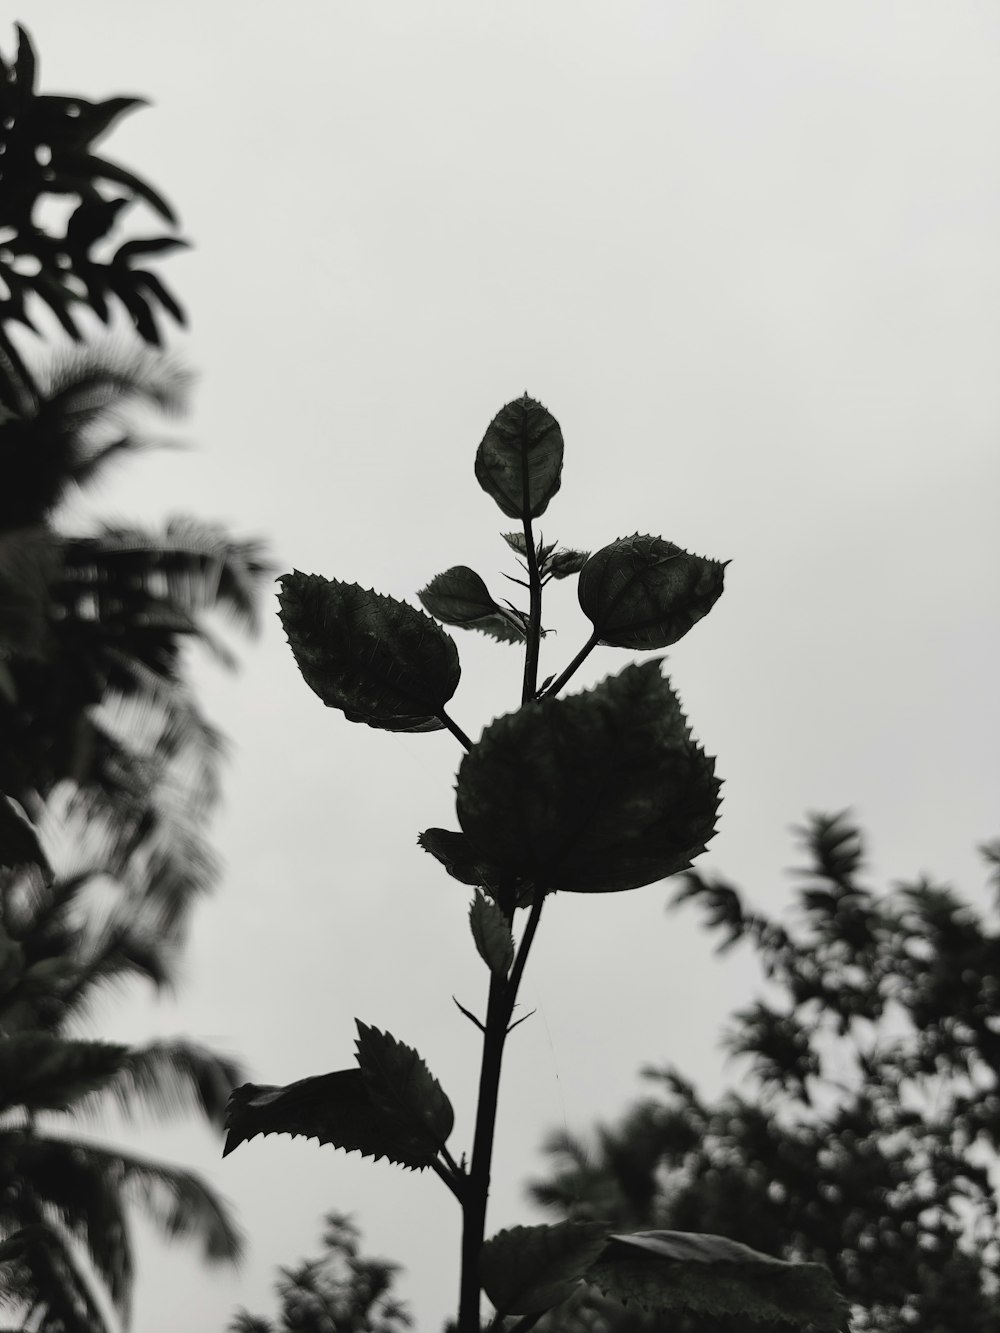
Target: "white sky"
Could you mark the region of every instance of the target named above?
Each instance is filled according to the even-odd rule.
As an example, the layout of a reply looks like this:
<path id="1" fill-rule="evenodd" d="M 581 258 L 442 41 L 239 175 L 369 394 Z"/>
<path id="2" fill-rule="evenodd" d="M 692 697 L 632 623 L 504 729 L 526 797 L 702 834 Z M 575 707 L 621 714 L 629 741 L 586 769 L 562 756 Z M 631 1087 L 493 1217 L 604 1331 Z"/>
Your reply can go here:
<path id="1" fill-rule="evenodd" d="M 20 11 L 36 42 L 45 91 L 145 95 L 155 103 L 114 132 L 105 149 L 167 193 L 197 249 L 160 267 L 193 319 L 184 350 L 203 377 L 187 431 L 199 450 L 139 459 L 98 497 L 95 513 L 151 519 L 184 510 L 269 539 L 277 562 L 409 597 L 448 564 L 471 563 L 499 593 L 506 522 L 472 478 L 474 451 L 493 413 L 527 388 L 559 417 L 567 440 L 563 487 L 541 524 L 545 537 L 591 549 L 638 529 L 731 562 L 722 602 L 670 655 L 669 674 L 726 783 L 721 831 L 700 866 L 722 870 L 773 911 L 789 899 L 789 826 L 807 810 L 853 806 L 871 835 L 878 882 L 930 870 L 974 893 L 983 879 L 974 844 L 998 833 L 996 646 L 1000 316 L 1000 10 L 991 3 L 584 2 L 137 4 L 29 0 Z M 217 842 L 229 868 L 218 894 L 198 912 L 179 1001 L 110 1004 L 103 1035 L 137 1040 L 181 1030 L 242 1054 L 257 1081 L 277 1083 L 352 1064 L 355 1014 L 418 1047 L 457 1106 L 456 1152 L 470 1143 L 479 1043 L 450 1000 L 480 1005 L 487 982 L 467 936 L 466 893 L 413 844 L 424 826 L 455 826 L 451 780 L 461 752 L 449 734 L 398 738 L 345 723 L 301 683 L 275 617 L 236 680 L 199 667 L 205 704 L 235 744 Z M 664 886 L 600 898 L 562 896 L 548 907 L 522 995 L 539 1013 L 512 1038 L 502 1095 L 489 1230 L 532 1218 L 521 1195 L 546 1130 L 614 1116 L 637 1094 L 640 1065 L 673 1060 L 712 1093 L 727 1076 L 716 1042 L 727 1012 L 750 997 L 751 967 L 715 958 L 692 913 L 666 917 Z M 218 1142 L 198 1126 L 132 1134 L 138 1147 L 197 1167 L 235 1202 L 253 1243 L 241 1275 L 207 1274 L 189 1252 L 144 1245 L 135 1323 L 138 1333 L 222 1330 L 237 1303 L 267 1313 L 275 1268 L 315 1252 L 324 1210 L 354 1211 L 371 1251 L 401 1260 L 420 1329 L 436 1329 L 455 1304 L 459 1215 L 439 1181 L 287 1139 L 257 1140 L 221 1163 Z M 470 733 L 517 703 L 517 652 L 462 635 L 464 673 L 452 714 Z M 585 636 L 572 590 L 554 589 L 542 672 L 558 671 Z M 603 648 L 580 671 L 577 688 L 625 665 L 630 655 Z"/>

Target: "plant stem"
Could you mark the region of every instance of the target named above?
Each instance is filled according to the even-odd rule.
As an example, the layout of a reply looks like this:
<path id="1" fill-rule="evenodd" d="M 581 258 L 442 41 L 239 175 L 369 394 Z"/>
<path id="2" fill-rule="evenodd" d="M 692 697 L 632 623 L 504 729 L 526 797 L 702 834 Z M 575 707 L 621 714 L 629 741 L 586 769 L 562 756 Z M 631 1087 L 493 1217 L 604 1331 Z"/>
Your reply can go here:
<path id="1" fill-rule="evenodd" d="M 558 677 L 546 690 L 543 697 L 548 697 L 556 694 L 567 682 L 590 653 L 600 640 L 596 629 L 581 649 Z"/>
<path id="2" fill-rule="evenodd" d="M 447 729 L 452 732 L 466 749 L 471 749 L 473 744 L 471 740 L 458 725 L 447 713 L 443 707 L 437 715 Z"/>
<path id="3" fill-rule="evenodd" d="M 536 896 L 509 978 L 491 976 L 480 1078 L 476 1121 L 471 1162 L 463 1202 L 462 1260 L 458 1333 L 480 1333 L 480 1291 L 479 1262 L 485 1231 L 486 1213 L 491 1174 L 491 1164 L 502 1060 L 508 1025 L 516 1000 L 517 993 L 541 914 L 545 894 L 536 889 Z"/>
<path id="4" fill-rule="evenodd" d="M 536 698 L 540 638 L 541 634 L 541 582 L 534 543 L 531 519 L 528 512 L 527 493 L 528 488 L 527 473 L 525 468 L 525 514 L 523 525 L 529 581 L 529 622 L 527 636 L 522 695 L 522 705 Z"/>

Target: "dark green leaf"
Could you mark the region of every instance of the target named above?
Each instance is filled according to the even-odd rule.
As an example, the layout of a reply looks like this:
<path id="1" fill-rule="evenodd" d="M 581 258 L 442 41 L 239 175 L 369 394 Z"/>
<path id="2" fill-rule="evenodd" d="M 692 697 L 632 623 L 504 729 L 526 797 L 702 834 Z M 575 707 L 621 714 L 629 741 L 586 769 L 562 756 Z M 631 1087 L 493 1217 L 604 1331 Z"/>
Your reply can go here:
<path id="1" fill-rule="evenodd" d="M 509 1228 L 484 1241 L 480 1262 L 480 1277 L 483 1289 L 500 1315 L 527 1315 L 541 1313 L 559 1304 L 570 1296 L 590 1266 L 607 1245 L 607 1224 L 598 1222 L 582 1223 L 564 1222 L 559 1224 Z"/>
<path id="2" fill-rule="evenodd" d="M 495 975 L 504 978 L 508 975 L 514 956 L 513 938 L 509 923 L 498 905 L 478 892 L 470 905 L 470 927 L 479 955 Z"/>
<path id="3" fill-rule="evenodd" d="M 447 1140 L 454 1125 L 454 1114 L 450 1101 L 416 1050 L 398 1041 L 388 1033 L 356 1020 L 358 1032 L 357 1057 L 366 1088 L 373 1102 L 386 1117 L 399 1124 L 403 1132 L 424 1144 L 430 1161 Z"/>
<path id="4" fill-rule="evenodd" d="M 455 643 L 430 617 L 407 604 L 351 584 L 296 572 L 281 578 L 280 616 L 302 676 L 327 706 L 340 708 L 350 720 L 392 731 L 425 731 L 441 729 L 439 714 L 456 689 L 461 672 Z"/>
<path id="5" fill-rule="evenodd" d="M 456 566 L 435 577 L 418 595 L 425 609 L 443 623 L 459 627 L 477 629 L 505 641 L 522 641 L 525 637 L 525 632 L 516 615 L 494 602 L 484 582 L 476 572 L 465 566 Z"/>
<path id="6" fill-rule="evenodd" d="M 677 642 L 700 619 L 706 615 L 722 593 L 725 563 L 689 554 L 663 538 L 637 534 L 616 541 L 592 555 L 581 571 L 578 587 L 579 604 L 594 626 L 601 643 L 638 650 L 661 648 Z"/>
<path id="7" fill-rule="evenodd" d="M 834 1286 L 830 1271 L 820 1264 L 784 1262 L 721 1236 L 671 1231 L 654 1231 L 610 1236 L 605 1248 L 585 1276 L 607 1296 L 654 1313 L 685 1310 L 713 1316 L 740 1316 L 754 1320 L 805 1324 L 835 1333 L 848 1329 L 847 1307 Z"/>
<path id="8" fill-rule="evenodd" d="M 360 1069 L 351 1069 L 303 1079 L 283 1087 L 247 1084 L 232 1091 L 227 1114 L 228 1131 L 223 1157 L 257 1135 L 283 1134 L 312 1138 L 348 1152 L 356 1151 L 377 1160 L 383 1157 L 408 1168 L 424 1169 L 435 1157 L 423 1141 L 406 1132 L 397 1121 L 387 1115 L 373 1102 Z"/>
<path id="9" fill-rule="evenodd" d="M 582 694 L 533 702 L 491 724 L 461 762 L 457 785 L 457 816 L 469 840 L 469 861 L 481 860 L 546 888 L 580 892 L 620 891 L 649 884 L 687 868 L 714 834 L 720 784 L 714 774 L 714 763 L 692 740 L 675 694 L 661 676 L 659 659 L 628 668 Z"/>
<path id="10" fill-rule="evenodd" d="M 536 517 L 543 513 L 560 485 L 563 454 L 563 439 L 557 420 L 539 403 L 526 395 L 505 405 L 492 421 L 478 449 L 475 464 L 475 475 L 481 486 L 496 502 L 504 514 L 512 518 Z"/>

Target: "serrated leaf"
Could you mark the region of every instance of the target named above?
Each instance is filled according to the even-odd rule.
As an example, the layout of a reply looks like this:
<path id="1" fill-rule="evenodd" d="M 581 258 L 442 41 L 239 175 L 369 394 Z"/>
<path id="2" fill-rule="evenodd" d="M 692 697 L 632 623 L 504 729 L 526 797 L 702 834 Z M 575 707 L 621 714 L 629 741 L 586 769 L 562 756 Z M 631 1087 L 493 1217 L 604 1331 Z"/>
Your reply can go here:
<path id="1" fill-rule="evenodd" d="M 431 617 L 404 602 L 350 584 L 296 571 L 281 578 L 280 616 L 302 676 L 327 706 L 339 708 L 349 720 L 385 730 L 418 732 L 441 729 L 440 713 L 454 693 L 461 675 L 456 644 Z"/>
<path id="2" fill-rule="evenodd" d="M 543 405 L 526 395 L 506 404 L 491 422 L 478 449 L 475 462 L 475 475 L 483 490 L 493 498 L 505 515 L 514 518 L 535 517 L 543 513 L 560 486 L 563 454 L 563 437 L 558 423 Z"/>
<path id="3" fill-rule="evenodd" d="M 556 551 L 547 562 L 546 572 L 556 579 L 563 579 L 581 571 L 590 557 L 590 553 L 569 548 L 565 548 Z"/>
<path id="4" fill-rule="evenodd" d="M 714 834 L 720 784 L 714 773 L 714 762 L 692 740 L 677 699 L 660 672 L 660 659 L 629 667 L 579 695 L 539 700 L 493 722 L 464 757 L 457 776 L 457 818 L 470 841 L 469 861 L 479 859 L 542 887 L 577 892 L 607 892 L 637 888 L 686 869 Z"/>
<path id="5" fill-rule="evenodd" d="M 431 1161 L 449 1137 L 454 1124 L 454 1113 L 450 1101 L 416 1050 L 398 1041 L 388 1033 L 355 1020 L 358 1031 L 357 1057 L 366 1088 L 374 1104 L 391 1120 L 398 1123 L 406 1134 L 423 1144 Z"/>
<path id="6" fill-rule="evenodd" d="M 435 1154 L 429 1150 L 423 1140 L 405 1131 L 396 1120 L 386 1115 L 373 1101 L 360 1069 L 350 1069 L 302 1079 L 285 1086 L 246 1084 L 232 1091 L 226 1113 L 227 1134 L 223 1157 L 258 1135 L 287 1134 L 293 1137 L 303 1137 L 378 1160 L 384 1158 L 410 1169 L 422 1169 L 429 1166 Z"/>
<path id="7" fill-rule="evenodd" d="M 603 1251 L 586 1274 L 586 1280 L 609 1297 L 653 1313 L 685 1310 L 717 1317 L 739 1316 L 753 1320 L 803 1324 L 832 1333 L 848 1330 L 848 1308 L 835 1287 L 830 1271 L 820 1264 L 786 1262 L 721 1236 L 670 1231 L 652 1231 L 625 1235 L 611 1235 Z"/>
<path id="8" fill-rule="evenodd" d="M 471 903 L 469 915 L 471 931 L 478 953 L 494 975 L 505 979 L 508 974 L 514 957 L 514 944 L 510 926 L 503 912 L 495 902 L 478 892 Z"/>
<path id="9" fill-rule="evenodd" d="M 455 566 L 436 576 L 418 595 L 426 611 L 445 624 L 478 630 L 506 642 L 522 641 L 527 636 L 513 614 L 496 603 L 490 595 L 485 583 L 475 571 L 465 566 Z"/>
<path id="10" fill-rule="evenodd" d="M 480 1280 L 485 1293 L 501 1316 L 539 1314 L 559 1304 L 570 1296 L 591 1265 L 604 1249 L 607 1241 L 607 1225 L 599 1222 L 589 1223 L 564 1222 L 559 1224 L 509 1228 L 484 1241 L 480 1260 Z"/>
<path id="11" fill-rule="evenodd" d="M 497 898 L 504 872 L 500 868 L 479 855 L 471 841 L 463 833 L 431 827 L 418 835 L 418 845 L 437 859 L 452 877 L 465 884 L 483 888 L 493 899 Z M 532 890 L 529 883 L 517 879 L 514 884 L 518 894 L 518 907 L 530 903 Z"/>
<path id="12" fill-rule="evenodd" d="M 693 555 L 659 537 L 637 534 L 619 539 L 593 554 L 583 567 L 578 584 L 579 602 L 603 644 L 637 650 L 660 648 L 676 643 L 699 620 L 704 617 L 722 594 L 725 563 Z"/>

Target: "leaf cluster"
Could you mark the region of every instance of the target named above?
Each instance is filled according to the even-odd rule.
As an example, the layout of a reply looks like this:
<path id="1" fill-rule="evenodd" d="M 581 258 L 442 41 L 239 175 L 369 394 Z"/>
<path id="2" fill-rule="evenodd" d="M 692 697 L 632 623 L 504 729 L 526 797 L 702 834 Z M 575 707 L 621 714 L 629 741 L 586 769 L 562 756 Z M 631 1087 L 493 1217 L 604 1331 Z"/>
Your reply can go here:
<path id="1" fill-rule="evenodd" d="M 110 248 L 110 238 L 123 213 L 135 202 L 142 201 L 172 227 L 177 217 L 163 196 L 143 179 L 94 151 L 97 143 L 122 116 L 145 104 L 141 98 L 117 96 L 96 103 L 80 96 L 41 94 L 36 91 L 36 56 L 28 32 L 18 24 L 18 49 L 13 61 L 0 60 L 0 226 L 5 234 L 0 249 L 0 278 L 7 294 L 0 300 L 0 327 L 15 321 L 37 332 L 31 313 L 30 298 L 43 300 L 73 341 L 83 337 L 74 310 L 84 304 L 105 324 L 116 301 L 127 311 L 139 336 L 148 344 L 159 347 L 162 337 L 155 317 L 159 307 L 179 323 L 185 322 L 182 308 L 159 277 L 143 261 L 182 247 L 185 243 L 173 234 L 134 238 Z M 49 199 L 77 198 L 61 235 L 46 229 L 41 216 Z M 9 369 L 20 374 L 24 367 L 4 330 L 0 344 Z M 0 396 L 10 407 L 18 404 L 9 390 Z"/>

